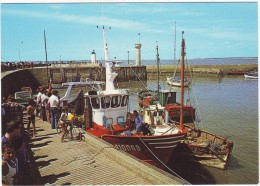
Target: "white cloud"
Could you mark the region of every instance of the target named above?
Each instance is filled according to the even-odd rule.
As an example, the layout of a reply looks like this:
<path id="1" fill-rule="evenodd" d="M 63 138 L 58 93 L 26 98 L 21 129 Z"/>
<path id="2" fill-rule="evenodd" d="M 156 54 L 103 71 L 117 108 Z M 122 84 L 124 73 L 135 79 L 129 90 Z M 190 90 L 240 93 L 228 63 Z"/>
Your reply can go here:
<path id="1" fill-rule="evenodd" d="M 60 9 L 64 7 L 64 5 L 62 4 L 52 4 L 51 3 L 50 8 L 55 9 Z"/>
<path id="2" fill-rule="evenodd" d="M 45 19 L 49 19 L 58 21 L 71 23 L 76 24 L 86 24 L 95 25 L 102 23 L 107 26 L 109 26 L 121 29 L 128 30 L 133 30 L 134 28 L 138 28 L 138 30 L 142 30 L 144 32 L 160 33 L 164 32 L 164 31 L 149 25 L 147 23 L 139 22 L 134 20 L 120 19 L 107 17 L 97 16 L 86 16 L 67 14 L 62 13 L 58 12 L 54 13 L 50 13 L 37 11 L 32 11 L 16 10 L 6 9 L 1 12 L 4 14 L 6 14 L 18 16 L 24 16 L 32 18 Z"/>

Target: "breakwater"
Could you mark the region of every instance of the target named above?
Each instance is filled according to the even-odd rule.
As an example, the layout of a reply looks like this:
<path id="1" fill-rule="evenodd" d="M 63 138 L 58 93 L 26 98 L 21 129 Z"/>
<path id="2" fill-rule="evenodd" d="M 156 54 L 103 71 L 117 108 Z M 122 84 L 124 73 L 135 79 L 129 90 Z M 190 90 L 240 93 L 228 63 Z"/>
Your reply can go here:
<path id="1" fill-rule="evenodd" d="M 31 87 L 34 93 L 39 85 L 46 86 L 51 79 L 51 83 L 59 83 L 84 80 L 89 79 L 100 81 L 105 81 L 105 67 L 97 65 L 73 64 L 69 65 L 53 65 L 46 67 L 46 66 L 23 69 L 13 70 L 0 73 L 2 78 L 1 77 L 2 88 L 1 92 L 3 97 L 8 97 L 9 94 L 13 94 L 18 91 L 21 91 L 21 87 Z M 147 75 L 146 66 L 134 66 L 132 67 L 114 67 L 114 69 L 118 74 L 115 81 L 117 82 L 140 81 L 147 81 Z"/>
<path id="2" fill-rule="evenodd" d="M 219 75 L 242 75 L 246 72 L 251 71 L 257 71 L 258 67 L 258 64 L 232 64 L 227 65 L 194 65 L 188 66 L 186 71 L 187 73 L 187 70 L 193 74 L 191 75 L 198 76 Z M 178 74 L 180 70 L 180 67 L 175 65 L 167 65 L 163 66 L 160 66 L 160 76 L 171 76 L 174 72 L 176 70 Z M 147 66 L 147 75 L 153 77 L 157 74 L 157 68 L 154 66 Z"/>

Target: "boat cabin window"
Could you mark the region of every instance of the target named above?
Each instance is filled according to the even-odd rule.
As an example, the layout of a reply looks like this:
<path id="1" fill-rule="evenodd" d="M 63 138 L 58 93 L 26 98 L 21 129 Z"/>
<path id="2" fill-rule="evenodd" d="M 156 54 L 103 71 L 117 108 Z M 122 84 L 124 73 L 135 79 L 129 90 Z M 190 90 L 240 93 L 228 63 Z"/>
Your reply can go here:
<path id="1" fill-rule="evenodd" d="M 118 117 L 117 120 L 118 123 L 124 123 L 124 117 Z"/>
<path id="2" fill-rule="evenodd" d="M 111 107 L 114 108 L 121 106 L 120 105 L 121 100 L 121 96 L 119 95 L 117 96 L 113 96 L 112 98 Z"/>
<path id="3" fill-rule="evenodd" d="M 91 102 L 92 108 L 97 109 L 101 108 L 100 107 L 99 102 L 100 104 L 100 101 L 98 97 L 93 97 L 95 98 L 91 98 Z"/>
<path id="4" fill-rule="evenodd" d="M 110 108 L 111 97 L 107 96 L 106 97 L 102 97 L 101 100 L 101 106 L 103 109 L 106 108 Z"/>
<path id="5" fill-rule="evenodd" d="M 113 123 L 113 118 L 106 118 L 106 125 L 112 125 Z"/>
<path id="6" fill-rule="evenodd" d="M 126 127 L 125 122 L 125 121 L 124 117 L 121 116 L 117 118 L 117 122 L 120 127 L 121 128 L 125 128 Z"/>
<path id="7" fill-rule="evenodd" d="M 91 95 L 98 95 L 97 92 L 98 91 L 91 90 L 93 91 L 89 91 L 88 94 Z"/>
<path id="8" fill-rule="evenodd" d="M 113 124 L 113 119 L 111 118 L 106 118 L 106 126 L 105 124 L 106 129 L 111 130 L 113 130 L 114 129 Z"/>
<path id="9" fill-rule="evenodd" d="M 176 103 L 176 93 L 167 93 L 165 97 L 166 97 L 166 103 L 164 104 L 171 104 Z"/>
<path id="10" fill-rule="evenodd" d="M 127 105 L 128 101 L 128 97 L 129 99 L 128 95 L 124 95 L 122 99 L 121 107 L 122 105 L 122 107 Z"/>

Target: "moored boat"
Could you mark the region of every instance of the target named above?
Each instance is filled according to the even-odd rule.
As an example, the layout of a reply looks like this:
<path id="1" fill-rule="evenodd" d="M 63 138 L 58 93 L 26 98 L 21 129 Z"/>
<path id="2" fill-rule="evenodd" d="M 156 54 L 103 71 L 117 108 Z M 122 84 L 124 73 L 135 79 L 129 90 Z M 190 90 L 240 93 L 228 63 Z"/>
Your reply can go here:
<path id="1" fill-rule="evenodd" d="M 222 169 L 226 169 L 228 164 L 229 159 L 233 148 L 233 143 L 225 138 L 198 128 L 195 124 L 198 120 L 196 120 L 195 115 L 195 109 L 189 104 L 185 105 L 181 105 L 177 103 L 176 98 L 176 93 L 181 92 L 180 98 L 182 99 L 184 88 L 184 86 L 179 89 L 178 88 L 166 90 L 150 91 L 149 95 L 148 93 L 142 91 L 138 94 L 139 104 L 141 108 L 144 120 L 144 122 L 151 123 L 154 121 L 157 123 L 164 122 L 172 122 L 178 125 L 184 121 L 184 126 L 187 131 L 187 135 L 182 145 L 190 149 L 190 153 L 184 153 L 183 156 L 189 157 L 193 161 L 197 161 L 204 165 L 205 165 Z M 182 55 L 181 72 L 182 78 L 181 84 L 184 84 L 184 55 L 186 54 L 185 49 L 185 42 L 183 38 L 182 45 Z M 180 114 L 180 108 L 183 109 L 182 117 L 177 117 L 181 115 Z"/>
<path id="2" fill-rule="evenodd" d="M 185 139 L 187 133 L 183 126 L 183 125 L 178 126 L 168 123 L 153 124 L 151 127 L 149 124 L 142 124 L 142 132 L 138 134 L 135 129 L 134 118 L 134 114 L 129 112 L 129 91 L 126 89 L 117 89 L 114 85 L 114 80 L 118 73 L 113 72 L 113 61 L 109 60 L 108 50 L 105 37 L 104 26 L 103 28 L 103 33 L 105 56 L 106 77 L 105 90 L 102 89 L 103 82 L 96 81 L 74 82 L 63 83 L 63 86 L 68 86 L 67 92 L 63 98 L 61 98 L 62 105 L 68 105 L 72 103 L 80 102 L 84 106 L 80 106 L 83 110 L 86 131 L 91 134 L 104 140 L 115 146 L 115 148 L 125 151 L 141 160 L 161 168 L 164 168 L 170 159 L 178 144 Z M 68 101 L 71 91 L 74 86 L 88 86 L 88 90 L 82 94 L 85 95 L 81 98 L 79 96 L 71 102 Z M 70 107 L 76 107 L 75 104 Z"/>
<path id="3" fill-rule="evenodd" d="M 167 84 L 171 86 L 180 87 L 181 86 L 181 82 L 180 77 L 176 76 L 174 77 L 168 77 L 166 81 Z M 190 85 L 190 82 L 185 79 L 184 80 L 184 86 L 186 87 Z"/>
<path id="4" fill-rule="evenodd" d="M 245 73 L 244 74 L 245 79 L 246 78 L 253 79 L 258 79 L 258 72 L 247 72 Z"/>

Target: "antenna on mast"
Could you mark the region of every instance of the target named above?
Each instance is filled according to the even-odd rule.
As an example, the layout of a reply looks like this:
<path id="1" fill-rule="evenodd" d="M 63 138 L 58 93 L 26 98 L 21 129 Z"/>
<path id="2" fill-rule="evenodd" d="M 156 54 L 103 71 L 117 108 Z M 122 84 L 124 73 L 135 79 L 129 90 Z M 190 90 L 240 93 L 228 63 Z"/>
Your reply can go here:
<path id="1" fill-rule="evenodd" d="M 110 60 L 109 57 L 108 47 L 105 34 L 105 29 L 106 29 L 104 25 L 100 28 L 98 25 L 97 28 L 103 31 L 103 35 L 104 49 L 105 61 L 109 61 Z M 111 27 L 108 27 L 108 29 L 111 29 Z"/>
<path id="2" fill-rule="evenodd" d="M 174 63 L 175 65 L 176 57 L 176 20 L 175 22 L 175 26 L 174 39 Z"/>
<path id="3" fill-rule="evenodd" d="M 160 60 L 159 56 L 158 45 L 158 41 L 156 41 L 157 44 L 156 49 L 157 53 L 156 57 L 157 67 L 157 84 L 158 88 L 157 86 L 158 95 L 159 97 L 160 87 L 160 86 L 159 82 L 160 84 L 159 79 L 160 81 L 159 76 L 159 60 Z"/>
<path id="4" fill-rule="evenodd" d="M 117 75 L 117 73 L 113 72 L 112 69 L 113 64 L 111 60 L 110 62 L 108 48 L 106 39 L 105 34 L 105 27 L 104 25 L 101 27 L 97 26 L 97 28 L 101 30 L 102 28 L 103 35 L 104 49 L 105 59 L 106 75 L 106 91 L 111 91 L 115 90 L 114 84 L 114 80 Z M 108 27 L 108 29 L 111 29 L 111 27 Z"/>
<path id="5" fill-rule="evenodd" d="M 183 131 L 184 127 L 183 124 L 184 120 L 183 122 L 184 111 L 183 106 L 184 108 L 184 60 L 186 52 L 185 51 L 185 46 L 184 31 L 182 31 L 182 43 L 181 47 L 182 45 L 181 56 L 181 88 L 180 93 L 181 91 L 180 100 L 180 127 Z"/>

